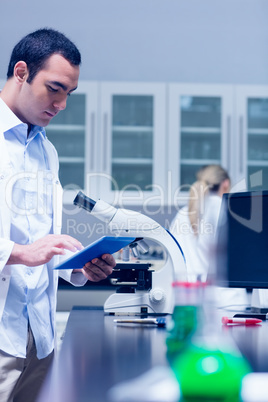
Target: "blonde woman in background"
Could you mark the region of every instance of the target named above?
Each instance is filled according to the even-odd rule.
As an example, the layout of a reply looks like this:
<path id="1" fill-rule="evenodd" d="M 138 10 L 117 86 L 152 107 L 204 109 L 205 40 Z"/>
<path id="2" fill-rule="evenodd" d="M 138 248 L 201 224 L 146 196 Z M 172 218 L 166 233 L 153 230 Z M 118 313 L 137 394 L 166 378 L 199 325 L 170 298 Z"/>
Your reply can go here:
<path id="1" fill-rule="evenodd" d="M 219 165 L 208 165 L 197 171 L 197 181 L 190 187 L 188 205 L 179 210 L 171 224 L 170 230 L 181 246 L 185 255 L 189 280 L 194 280 L 199 279 L 204 281 L 206 280 L 211 261 L 213 261 L 213 252 L 215 245 L 218 220 L 221 204 L 222 194 L 230 192 L 231 182 L 227 171 Z M 242 289 L 237 289 L 221 288 L 219 295 L 220 299 L 218 304 L 239 304 L 243 305 L 248 304 L 248 300 L 246 290 Z"/>

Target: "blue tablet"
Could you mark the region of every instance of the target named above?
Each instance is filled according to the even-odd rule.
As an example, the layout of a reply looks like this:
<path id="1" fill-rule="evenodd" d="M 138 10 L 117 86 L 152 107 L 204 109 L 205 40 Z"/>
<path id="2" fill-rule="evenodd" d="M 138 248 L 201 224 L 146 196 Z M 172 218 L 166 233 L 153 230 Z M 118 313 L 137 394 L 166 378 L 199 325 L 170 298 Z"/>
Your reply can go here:
<path id="1" fill-rule="evenodd" d="M 103 236 L 103 237 L 92 243 L 83 249 L 75 253 L 70 257 L 63 262 L 53 268 L 56 269 L 80 269 L 88 262 L 95 258 L 100 258 L 104 254 L 112 254 L 116 252 L 125 247 L 131 243 L 137 238 L 133 237 L 121 237 Z"/>

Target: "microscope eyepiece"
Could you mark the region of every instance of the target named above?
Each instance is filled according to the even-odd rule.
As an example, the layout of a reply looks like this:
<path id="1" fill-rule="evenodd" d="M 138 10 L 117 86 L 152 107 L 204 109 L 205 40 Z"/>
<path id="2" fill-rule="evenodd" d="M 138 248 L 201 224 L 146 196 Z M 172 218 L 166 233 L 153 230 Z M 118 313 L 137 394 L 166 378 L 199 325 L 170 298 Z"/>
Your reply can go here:
<path id="1" fill-rule="evenodd" d="M 91 212 L 94 207 L 96 203 L 95 201 L 88 197 L 81 191 L 79 191 L 75 198 L 73 202 L 73 204 L 86 210 L 90 212 Z"/>

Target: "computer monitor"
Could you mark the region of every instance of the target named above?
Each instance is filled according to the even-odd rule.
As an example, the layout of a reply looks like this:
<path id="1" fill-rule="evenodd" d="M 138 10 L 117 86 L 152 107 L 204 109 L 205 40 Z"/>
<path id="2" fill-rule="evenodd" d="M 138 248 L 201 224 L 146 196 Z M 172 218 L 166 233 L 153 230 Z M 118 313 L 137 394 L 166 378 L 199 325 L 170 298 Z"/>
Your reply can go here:
<path id="1" fill-rule="evenodd" d="M 268 191 L 252 192 L 231 193 L 223 195 L 219 220 L 216 253 L 217 282 L 220 286 L 237 287 L 241 287 L 251 289 L 268 289 Z"/>

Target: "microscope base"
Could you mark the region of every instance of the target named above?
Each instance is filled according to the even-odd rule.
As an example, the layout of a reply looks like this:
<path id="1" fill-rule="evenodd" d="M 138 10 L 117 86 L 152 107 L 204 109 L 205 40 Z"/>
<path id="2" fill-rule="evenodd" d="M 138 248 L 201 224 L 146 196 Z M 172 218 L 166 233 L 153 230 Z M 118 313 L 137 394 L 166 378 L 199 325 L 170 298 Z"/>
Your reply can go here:
<path id="1" fill-rule="evenodd" d="M 108 297 L 104 304 L 104 311 L 105 313 L 117 315 L 117 314 L 128 315 L 161 315 L 172 314 L 174 305 L 170 297 L 165 299 L 161 302 L 153 302 L 150 298 L 149 292 L 140 292 L 135 294 L 131 293 L 115 293 Z"/>

